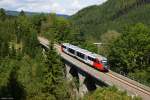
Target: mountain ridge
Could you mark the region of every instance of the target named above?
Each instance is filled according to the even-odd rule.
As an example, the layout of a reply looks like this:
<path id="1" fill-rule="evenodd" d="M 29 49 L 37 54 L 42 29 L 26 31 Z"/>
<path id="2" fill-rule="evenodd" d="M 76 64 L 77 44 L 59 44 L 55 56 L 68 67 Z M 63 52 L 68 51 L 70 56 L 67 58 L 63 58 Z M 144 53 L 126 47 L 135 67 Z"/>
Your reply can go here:
<path id="1" fill-rule="evenodd" d="M 20 12 L 18 11 L 6 10 L 6 14 L 9 15 L 15 16 L 19 15 Z M 42 13 L 36 12 L 31 12 L 25 11 L 26 15 L 30 16 L 35 15 L 41 14 L 41 13 L 45 14 L 49 14 L 50 13 L 46 13 L 40 12 Z M 69 18 L 69 15 L 61 14 L 55 14 L 58 16 L 67 18 L 68 16 Z"/>
<path id="2" fill-rule="evenodd" d="M 79 32 L 83 33 L 87 38 L 92 37 L 95 39 L 96 38 L 97 40 L 100 39 L 101 34 L 102 34 L 110 30 L 114 30 L 119 32 L 122 33 L 122 28 L 123 28 L 127 25 L 133 25 L 137 23 L 142 23 L 150 26 L 150 20 L 149 22 L 150 14 L 148 13 L 150 10 L 150 1 L 148 0 L 114 0 L 108 0 L 108 1 L 101 5 L 96 6 L 92 6 L 85 8 L 81 10 L 76 14 L 70 17 L 73 22 L 74 26 L 78 29 L 79 29 Z M 95 37 L 96 36 L 98 37 Z"/>

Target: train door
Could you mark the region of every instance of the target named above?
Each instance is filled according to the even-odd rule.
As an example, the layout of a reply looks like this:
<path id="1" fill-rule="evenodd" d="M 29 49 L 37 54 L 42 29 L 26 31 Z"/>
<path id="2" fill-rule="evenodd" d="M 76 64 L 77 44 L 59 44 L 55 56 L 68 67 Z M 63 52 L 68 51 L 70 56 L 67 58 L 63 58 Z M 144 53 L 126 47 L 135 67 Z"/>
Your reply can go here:
<path id="1" fill-rule="evenodd" d="M 94 61 L 94 58 L 90 56 L 88 56 L 87 59 L 87 63 L 91 65 L 93 65 Z"/>
<path id="2" fill-rule="evenodd" d="M 85 63 L 88 63 L 88 56 L 86 54 L 84 57 Z"/>

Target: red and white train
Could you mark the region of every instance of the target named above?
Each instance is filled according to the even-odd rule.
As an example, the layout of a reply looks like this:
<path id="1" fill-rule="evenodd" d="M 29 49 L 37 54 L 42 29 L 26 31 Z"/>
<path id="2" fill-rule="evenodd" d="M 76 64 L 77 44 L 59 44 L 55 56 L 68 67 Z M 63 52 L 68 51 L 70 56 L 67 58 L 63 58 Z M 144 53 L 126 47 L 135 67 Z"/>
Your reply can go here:
<path id="1" fill-rule="evenodd" d="M 89 65 L 90 65 L 95 68 L 103 72 L 107 72 L 109 71 L 109 67 L 107 63 L 107 58 L 106 58 L 102 56 L 88 51 L 89 50 L 82 49 L 76 46 L 72 45 L 68 43 L 63 43 L 61 46 L 61 48 L 62 52 L 63 52 L 76 58 L 80 60 Z"/>

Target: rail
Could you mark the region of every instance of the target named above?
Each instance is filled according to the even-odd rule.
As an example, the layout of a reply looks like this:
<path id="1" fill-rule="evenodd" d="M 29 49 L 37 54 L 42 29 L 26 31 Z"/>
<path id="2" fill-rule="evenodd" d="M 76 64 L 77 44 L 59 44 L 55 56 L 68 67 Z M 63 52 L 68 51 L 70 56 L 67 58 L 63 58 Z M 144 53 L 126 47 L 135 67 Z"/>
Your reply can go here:
<path id="1" fill-rule="evenodd" d="M 110 73 L 106 73 L 107 75 L 123 83 L 128 85 L 129 86 L 138 90 L 150 96 L 150 88 L 139 83 L 133 80 L 129 79 L 128 79 L 125 77 L 111 71 L 108 72 Z M 123 77 L 124 77 L 124 78 L 123 79 Z"/>
<path id="2" fill-rule="evenodd" d="M 63 58 L 68 59 L 68 61 L 69 61 L 73 64 L 77 66 L 94 77 L 99 80 L 103 80 L 101 81 L 108 83 L 108 85 L 114 85 L 120 88 L 121 90 L 121 88 L 132 94 L 133 93 L 135 95 L 141 96 L 143 100 L 149 100 L 150 96 L 150 87 L 146 86 L 128 78 L 121 75 L 110 70 L 108 73 L 103 73 L 98 71 L 93 68 L 89 67 L 88 65 L 84 64 L 76 59 L 73 58 L 68 55 L 61 52 L 60 47 L 58 44 L 55 44 L 55 47 L 57 51 Z M 41 38 L 38 38 L 41 44 L 47 47 L 49 45 L 48 40 L 45 39 L 40 37 Z"/>

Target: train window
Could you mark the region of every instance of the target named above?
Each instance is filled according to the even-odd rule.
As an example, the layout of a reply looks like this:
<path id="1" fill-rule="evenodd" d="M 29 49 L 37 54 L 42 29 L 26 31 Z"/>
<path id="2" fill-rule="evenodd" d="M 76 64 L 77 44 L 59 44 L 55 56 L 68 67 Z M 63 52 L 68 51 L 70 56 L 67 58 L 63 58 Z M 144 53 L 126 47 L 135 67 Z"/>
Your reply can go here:
<path id="1" fill-rule="evenodd" d="M 69 48 L 69 52 L 73 54 L 75 53 L 75 50 Z"/>
<path id="2" fill-rule="evenodd" d="M 88 59 L 91 61 L 95 61 L 95 59 L 91 57 L 88 56 Z"/>
<path id="3" fill-rule="evenodd" d="M 80 53 L 78 52 L 77 51 L 77 56 L 81 57 L 80 56 Z"/>
<path id="4" fill-rule="evenodd" d="M 107 60 L 104 60 L 101 62 L 105 65 L 103 66 L 108 66 Z"/>
<path id="5" fill-rule="evenodd" d="M 84 57 L 85 55 L 79 52 L 77 52 L 77 56 L 83 59 L 84 59 Z"/>

